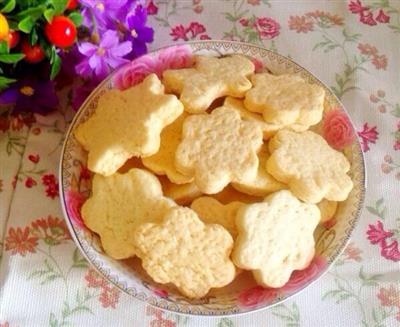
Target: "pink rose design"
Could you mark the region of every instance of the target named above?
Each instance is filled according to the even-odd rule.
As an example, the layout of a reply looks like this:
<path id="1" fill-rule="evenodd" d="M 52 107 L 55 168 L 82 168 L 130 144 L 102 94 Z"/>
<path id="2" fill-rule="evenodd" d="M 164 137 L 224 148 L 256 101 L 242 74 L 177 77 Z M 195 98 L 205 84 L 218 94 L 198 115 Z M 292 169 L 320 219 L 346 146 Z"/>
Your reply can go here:
<path id="1" fill-rule="evenodd" d="M 400 150 L 400 140 L 396 140 L 395 144 L 393 145 L 393 149 L 396 151 Z"/>
<path id="2" fill-rule="evenodd" d="M 389 23 L 390 19 L 390 16 L 386 15 L 384 11 L 381 8 L 378 13 L 378 14 L 375 19 L 377 22 L 384 23 Z"/>
<path id="3" fill-rule="evenodd" d="M 392 241 L 389 245 L 387 245 L 386 240 L 383 240 L 381 244 L 381 255 L 385 258 L 387 259 L 395 262 L 400 261 L 400 252 L 397 240 Z"/>
<path id="4" fill-rule="evenodd" d="M 333 110 L 326 112 L 323 123 L 323 135 L 326 141 L 335 149 L 340 150 L 352 143 L 354 139 L 354 135 L 351 123 L 346 113 L 339 109 L 333 109 Z"/>
<path id="5" fill-rule="evenodd" d="M 149 15 L 156 15 L 158 12 L 158 7 L 154 4 L 153 0 L 151 0 L 148 4 L 146 9 L 147 9 L 148 16 Z"/>
<path id="6" fill-rule="evenodd" d="M 160 79 L 164 70 L 169 69 L 187 68 L 193 65 L 193 58 L 191 50 L 189 46 L 174 46 L 160 51 L 157 56 L 149 54 L 145 55 L 134 60 L 129 64 L 118 71 L 113 80 L 114 85 L 119 89 L 123 90 L 133 86 L 143 81 L 145 77 L 154 72 Z"/>
<path id="7" fill-rule="evenodd" d="M 257 59 L 253 58 L 251 59 L 255 67 L 255 72 L 258 73 L 262 72 L 263 68 L 263 64 L 262 61 L 261 61 Z"/>
<path id="8" fill-rule="evenodd" d="M 257 306 L 261 304 L 268 304 L 274 301 L 278 294 L 278 290 L 271 288 L 264 288 L 261 286 L 257 286 L 241 292 L 238 298 L 238 304 L 243 307 L 253 307 Z"/>
<path id="9" fill-rule="evenodd" d="M 159 65 L 161 75 L 164 70 L 169 69 L 173 69 L 188 68 L 193 66 L 193 55 L 190 46 L 184 45 L 180 46 L 176 46 L 170 47 L 160 51 L 158 58 Z"/>
<path id="10" fill-rule="evenodd" d="M 149 54 L 138 58 L 134 60 L 129 64 L 118 71 L 113 80 L 114 85 L 119 89 L 123 90 L 133 86 L 143 81 L 146 76 L 152 73 L 157 72 L 157 65 L 154 58 Z"/>
<path id="11" fill-rule="evenodd" d="M 367 232 L 367 237 L 371 244 L 380 244 L 388 238 L 394 235 L 393 234 L 393 233 L 384 230 L 383 225 L 381 221 L 377 221 L 376 226 L 374 225 L 369 224 Z"/>
<path id="12" fill-rule="evenodd" d="M 348 6 L 349 10 L 354 14 L 361 14 L 365 11 L 369 9 L 369 7 L 364 7 L 361 2 L 360 0 L 355 0 L 357 1 L 351 1 Z"/>
<path id="13" fill-rule="evenodd" d="M 374 127 L 369 126 L 366 122 L 363 126 L 363 130 L 356 133 L 361 139 L 361 143 L 363 152 L 365 152 L 369 151 L 369 143 L 375 144 L 377 139 L 378 139 L 379 132 L 377 130 L 377 126 L 372 126 Z"/>
<path id="14" fill-rule="evenodd" d="M 323 270 L 325 270 L 327 263 L 325 258 L 321 256 L 316 255 L 310 263 L 308 267 L 302 270 L 297 270 L 293 272 L 288 282 L 281 288 L 282 292 L 287 293 L 292 293 L 300 289 L 309 283 L 317 278 Z"/>
<path id="15" fill-rule="evenodd" d="M 168 292 L 166 290 L 154 288 L 153 290 L 154 294 L 162 298 L 168 298 Z"/>
<path id="16" fill-rule="evenodd" d="M 377 24 L 373 17 L 373 13 L 371 11 L 367 10 L 366 13 L 364 12 L 360 14 L 360 22 L 362 22 L 364 24 L 371 26 L 377 25 Z"/>
<path id="17" fill-rule="evenodd" d="M 194 38 L 198 35 L 199 35 L 205 32 L 206 30 L 206 28 L 201 24 L 197 22 L 191 22 L 187 30 L 193 35 L 190 37 Z"/>
<path id="18" fill-rule="evenodd" d="M 86 199 L 87 198 L 80 193 L 75 191 L 69 190 L 66 195 L 66 206 L 67 212 L 69 216 L 74 224 L 75 225 L 82 228 L 84 225 L 81 215 L 81 208 Z"/>
<path id="19" fill-rule="evenodd" d="M 182 24 L 179 24 L 172 28 L 171 29 L 170 36 L 174 37 L 173 38 L 173 41 L 178 41 L 176 40 L 182 39 L 183 41 L 187 41 L 189 40 L 187 35 L 188 31 L 187 27 L 186 29 Z"/>
<path id="20" fill-rule="evenodd" d="M 324 228 L 329 229 L 330 229 L 336 225 L 337 224 L 337 220 L 334 218 L 332 218 L 322 224 Z"/>
<path id="21" fill-rule="evenodd" d="M 258 31 L 261 38 L 270 39 L 272 39 L 276 37 L 280 34 L 280 24 L 272 18 L 263 17 L 261 18 L 257 18 L 256 23 L 256 27 Z"/>

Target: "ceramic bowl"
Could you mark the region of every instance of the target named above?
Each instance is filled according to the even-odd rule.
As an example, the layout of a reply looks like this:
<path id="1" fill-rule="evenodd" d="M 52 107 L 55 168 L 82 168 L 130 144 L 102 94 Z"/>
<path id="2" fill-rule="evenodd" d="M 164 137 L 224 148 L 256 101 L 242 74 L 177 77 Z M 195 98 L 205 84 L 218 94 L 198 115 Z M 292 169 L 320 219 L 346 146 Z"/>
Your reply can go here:
<path id="1" fill-rule="evenodd" d="M 325 111 L 336 110 L 341 116 L 348 117 L 343 106 L 329 88 L 304 68 L 285 57 L 255 45 L 226 41 L 201 41 L 162 48 L 137 59 L 113 73 L 95 89 L 77 113 L 67 133 L 61 156 L 60 173 L 60 197 L 66 220 L 73 238 L 84 256 L 103 277 L 131 296 L 159 308 L 179 313 L 206 316 L 234 315 L 254 311 L 280 303 L 303 290 L 319 279 L 322 274 L 327 271 L 344 249 L 358 220 L 365 193 L 365 169 L 362 151 L 356 137 L 343 151 L 351 163 L 350 175 L 354 183 L 354 187 L 347 200 L 339 204 L 334 219 L 318 227 L 315 233 L 316 247 L 316 255 L 308 268 L 302 271 L 295 271 L 286 285 L 279 289 L 265 289 L 256 285 L 250 273 L 244 271 L 229 285 L 223 288 L 212 290 L 205 298 L 194 300 L 188 299 L 181 295 L 171 286 L 158 284 L 152 281 L 141 267 L 139 259 L 115 260 L 109 257 L 103 252 L 98 236 L 86 228 L 82 222 L 79 211 L 81 205 L 90 193 L 90 180 L 86 166 L 86 154 L 73 135 L 76 128 L 93 114 L 100 95 L 110 88 L 124 89 L 139 82 L 147 75 L 154 72 L 160 76 L 165 69 L 187 67 L 191 65 L 193 55 L 198 54 L 209 56 L 222 56 L 230 54 L 242 54 L 252 59 L 256 65 L 257 72 L 268 71 L 277 74 L 289 73 L 298 74 L 310 83 L 321 85 L 326 91 Z M 323 121 L 312 129 L 322 134 Z M 351 132 L 356 135 L 353 127 L 350 123 Z"/>

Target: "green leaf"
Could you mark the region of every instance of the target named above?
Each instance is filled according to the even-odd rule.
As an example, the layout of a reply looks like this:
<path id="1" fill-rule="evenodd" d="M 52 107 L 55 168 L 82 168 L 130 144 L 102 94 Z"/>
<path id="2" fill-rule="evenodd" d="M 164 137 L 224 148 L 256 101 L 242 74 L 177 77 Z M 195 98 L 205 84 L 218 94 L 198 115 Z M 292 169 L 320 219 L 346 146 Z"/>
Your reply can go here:
<path id="1" fill-rule="evenodd" d="M 234 327 L 234 324 L 232 320 L 228 318 L 222 318 L 217 325 L 217 327 Z"/>
<path id="2" fill-rule="evenodd" d="M 8 0 L 5 4 L 3 8 L 0 11 L 3 13 L 9 13 L 14 10 L 14 9 L 16 5 L 16 0 Z"/>
<path id="3" fill-rule="evenodd" d="M 374 207 L 368 206 L 366 208 L 370 213 L 374 215 L 379 216 L 379 213 Z"/>
<path id="4" fill-rule="evenodd" d="M 20 12 L 14 16 L 18 19 L 24 19 L 28 17 L 29 17 L 34 21 L 35 21 L 41 17 L 46 7 L 45 5 L 39 5 L 39 6 L 31 8 L 29 8 Z"/>
<path id="5" fill-rule="evenodd" d="M 59 72 L 61 68 L 61 59 L 59 55 L 57 54 L 55 54 L 55 58 L 54 56 L 51 68 L 50 79 L 52 80 L 56 77 Z"/>
<path id="6" fill-rule="evenodd" d="M 342 87 L 344 84 L 343 80 L 340 75 L 336 73 L 335 75 L 335 79 L 338 85 Z"/>
<path id="7" fill-rule="evenodd" d="M 235 17 L 231 14 L 229 13 L 225 13 L 225 18 L 230 21 L 232 22 L 236 22 L 237 21 L 237 17 Z"/>
<path id="8" fill-rule="evenodd" d="M 30 33 L 35 24 L 35 20 L 30 16 L 28 16 L 21 20 L 18 25 L 18 29 L 25 33 Z"/>
<path id="9" fill-rule="evenodd" d="M 392 112 L 391 110 L 391 114 L 398 118 L 400 118 L 400 104 L 398 103 L 396 105 L 395 103 L 395 108 Z"/>
<path id="10" fill-rule="evenodd" d="M 262 0 L 262 3 L 266 4 L 268 7 L 271 7 L 270 0 Z"/>
<path id="11" fill-rule="evenodd" d="M 383 198 L 379 198 L 381 199 L 377 200 L 376 205 L 376 207 L 380 207 L 384 202 L 384 199 Z"/>
<path id="12" fill-rule="evenodd" d="M 69 306 L 68 302 L 64 301 L 63 304 L 62 312 L 61 313 L 63 318 L 67 317 L 71 312 L 71 310 Z"/>
<path id="13" fill-rule="evenodd" d="M 43 16 L 45 17 L 46 21 L 50 23 L 55 15 L 55 10 L 51 8 L 44 10 Z"/>
<path id="14" fill-rule="evenodd" d="M 51 313 L 50 315 L 49 322 L 50 326 L 53 327 L 58 327 L 59 324 L 54 313 Z"/>
<path id="15" fill-rule="evenodd" d="M 68 17 L 72 20 L 76 27 L 78 27 L 82 24 L 83 18 L 83 17 L 80 13 L 76 12 L 72 12 Z"/>
<path id="16" fill-rule="evenodd" d="M 6 63 L 7 64 L 11 64 L 16 63 L 23 59 L 25 56 L 25 55 L 20 53 L 17 53 L 13 54 L 1 54 L 0 57 L 0 62 Z"/>
<path id="17" fill-rule="evenodd" d="M 80 255 L 78 249 L 76 248 L 73 253 L 73 263 L 72 267 L 77 268 L 86 268 L 88 265 L 87 261 L 81 256 Z"/>
<path id="18" fill-rule="evenodd" d="M 0 54 L 10 53 L 9 52 L 9 50 L 8 45 L 6 41 L 1 41 L 0 44 Z"/>
<path id="19" fill-rule="evenodd" d="M 68 0 L 54 0 L 52 1 L 55 11 L 55 15 L 57 15 L 61 14 L 65 11 L 67 4 Z"/>
<path id="20" fill-rule="evenodd" d="M 32 46 L 36 44 L 37 43 L 39 38 L 37 32 L 35 28 L 33 28 L 29 36 L 30 43 Z"/>

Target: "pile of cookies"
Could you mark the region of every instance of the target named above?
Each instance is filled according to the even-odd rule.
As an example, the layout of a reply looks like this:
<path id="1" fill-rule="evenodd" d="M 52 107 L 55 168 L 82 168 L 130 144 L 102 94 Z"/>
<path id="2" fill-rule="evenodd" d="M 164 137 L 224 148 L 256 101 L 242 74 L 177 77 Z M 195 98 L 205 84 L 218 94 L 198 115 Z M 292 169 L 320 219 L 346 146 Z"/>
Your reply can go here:
<path id="1" fill-rule="evenodd" d="M 334 215 L 338 201 L 345 201 L 354 185 L 348 174 L 350 164 L 344 155 L 330 147 L 323 137 L 308 129 L 320 122 L 323 116 L 325 96 L 324 89 L 317 85 L 308 83 L 296 75 L 274 75 L 267 73 L 256 74 L 254 64 L 245 56 L 233 55 L 220 58 L 197 56 L 193 68 L 164 71 L 162 81 L 154 74 L 147 76 L 142 83 L 123 91 L 111 89 L 101 96 L 94 114 L 76 129 L 74 135 L 88 153 L 88 168 L 95 173 L 92 182 L 92 194 L 82 207 L 82 217 L 87 227 L 99 235 L 105 252 L 112 258 L 123 259 L 138 256 L 142 261 L 143 268 L 157 283 L 173 283 L 181 293 L 190 298 L 204 297 L 211 288 L 218 288 L 229 284 L 241 270 L 251 270 L 258 284 L 267 287 L 281 287 L 288 281 L 292 271 L 307 268 L 315 253 L 314 231 L 318 224 Z M 216 106 L 216 100 L 223 101 L 222 105 Z"/>

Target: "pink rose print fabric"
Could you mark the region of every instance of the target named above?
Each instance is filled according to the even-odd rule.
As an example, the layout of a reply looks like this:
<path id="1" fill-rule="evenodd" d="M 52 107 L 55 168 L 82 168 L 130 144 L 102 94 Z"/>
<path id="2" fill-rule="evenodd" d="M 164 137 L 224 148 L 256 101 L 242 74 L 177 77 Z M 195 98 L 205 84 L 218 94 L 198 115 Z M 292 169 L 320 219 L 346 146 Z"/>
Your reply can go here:
<path id="1" fill-rule="evenodd" d="M 138 84 L 148 75 L 152 73 L 157 74 L 159 78 L 161 78 L 162 72 L 167 69 L 187 68 L 192 66 L 192 55 L 190 47 L 186 46 L 177 46 L 172 48 L 167 48 L 156 55 L 148 54 L 143 56 L 124 67 L 117 73 L 113 80 L 116 87 L 122 90 Z"/>
<path id="2" fill-rule="evenodd" d="M 147 9 L 150 23 L 154 30 L 154 41 L 149 47 L 149 52 L 113 74 L 114 87 L 125 89 L 140 83 L 148 74 L 155 73 L 161 78 L 163 70 L 192 67 L 193 53 L 187 42 L 198 41 L 227 40 L 251 43 L 288 57 L 313 73 L 334 92 L 348 112 L 350 119 L 338 108 L 329 108 L 324 114 L 321 131 L 331 146 L 346 153 L 350 153 L 352 141 L 359 140 L 362 149 L 367 172 L 365 202 L 355 229 L 338 259 L 333 263 L 325 260 L 339 229 L 352 228 L 346 221 L 334 218 L 322 224 L 316 233 L 316 242 L 321 250 L 306 269 L 294 272 L 286 285 L 279 289 L 259 287 L 255 283 L 243 284 L 230 305 L 245 311 L 257 309 L 303 290 L 284 302 L 257 313 L 234 317 L 221 316 L 212 318 L 180 315 L 148 305 L 127 295 L 116 286 L 101 277 L 82 255 L 74 242 L 60 206 L 60 200 L 64 201 L 73 229 L 79 233 L 87 233 L 80 212 L 82 205 L 90 194 L 91 173 L 83 162 L 75 161 L 76 174 L 71 181 L 71 190 L 63 198 L 60 193 L 59 160 L 66 131 L 80 105 L 92 89 L 90 81 L 74 81 L 69 90 L 67 81 L 59 85 L 60 103 L 57 111 L 48 116 L 28 114 L 10 114 L 0 107 L 0 327 L 52 326 L 235 327 L 248 326 L 291 327 L 338 326 L 398 326 L 400 322 L 400 290 L 398 274 L 400 261 L 400 104 L 398 64 L 400 60 L 400 1 L 394 0 L 296 1 L 296 5 L 271 0 L 180 1 L 143 0 L 137 3 Z M 142 286 L 155 299 L 171 304 L 174 296 L 166 285 L 149 285 L 144 282 Z M 275 68 L 263 64 L 260 58 L 254 60 L 257 72 Z M 210 306 L 216 298 L 201 299 Z M 150 51 L 174 45 L 155 54 Z M 326 265 L 332 266 L 324 273 Z"/>

